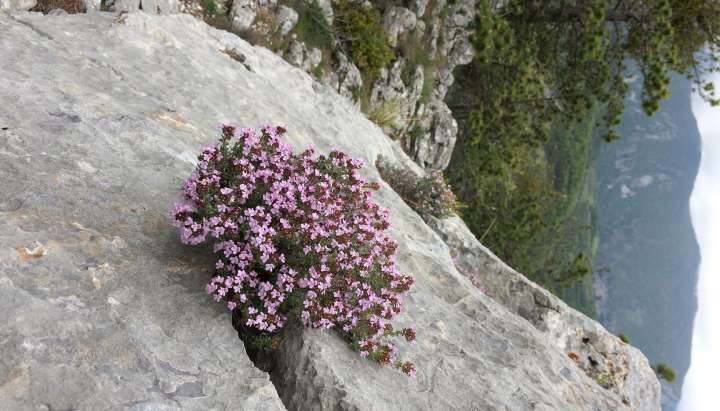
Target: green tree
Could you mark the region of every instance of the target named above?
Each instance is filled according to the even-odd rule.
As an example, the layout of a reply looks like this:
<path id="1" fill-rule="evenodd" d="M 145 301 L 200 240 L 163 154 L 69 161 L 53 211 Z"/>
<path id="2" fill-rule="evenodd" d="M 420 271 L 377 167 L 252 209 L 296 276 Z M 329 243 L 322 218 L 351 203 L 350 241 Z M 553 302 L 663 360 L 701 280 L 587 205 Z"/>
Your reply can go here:
<path id="1" fill-rule="evenodd" d="M 649 116 L 657 111 L 662 100 L 669 96 L 670 71 L 676 71 L 694 80 L 698 93 L 714 104 L 718 103 L 712 85 L 703 81 L 707 73 L 717 71 L 720 52 L 720 2 L 708 0 L 509 0 L 498 9 L 496 0 L 479 0 L 472 39 L 476 53 L 473 63 L 457 71 L 455 88 L 462 89 L 461 96 L 450 99 L 449 104 L 462 128 L 447 174 L 464 208 L 463 216 L 474 233 L 510 264 L 521 270 L 526 268 L 522 261 L 538 261 L 532 238 L 549 238 L 538 234 L 573 225 L 565 223 L 576 207 L 577 192 L 586 178 L 588 140 L 584 138 L 599 129 L 607 142 L 618 138 L 615 128 L 620 122 L 629 89 L 626 82 L 632 64 L 641 75 L 643 109 Z M 565 247 L 565 251 L 545 260 L 551 262 L 544 269 L 551 281 L 542 283 L 547 286 L 575 281 L 587 275 L 582 268 L 590 265 L 592 256 L 588 253 L 581 259 L 575 258 L 581 250 Z M 556 140 L 557 129 L 569 141 Z M 459 81 L 463 76 L 471 81 Z"/>
<path id="2" fill-rule="evenodd" d="M 717 60 L 720 49 L 720 3 L 710 0 L 513 0 L 496 12 L 487 0 L 479 2 L 474 45 L 478 51 L 477 59 L 487 80 L 479 87 L 490 87 L 477 110 L 479 132 L 485 124 L 493 124 L 505 116 L 543 118 L 516 123 L 518 136 L 543 129 L 552 118 L 559 116 L 567 120 L 581 120 L 596 100 L 605 106 L 606 140 L 618 138 L 613 129 L 619 123 L 628 89 L 625 83 L 626 61 L 632 59 L 643 74 L 643 108 L 648 115 L 657 112 L 661 101 L 669 96 L 670 71 L 674 70 L 694 80 L 698 91 L 710 102 L 718 104 L 712 84 L 704 80 L 705 74 L 718 70 Z M 507 115 L 507 111 L 524 113 Z"/>

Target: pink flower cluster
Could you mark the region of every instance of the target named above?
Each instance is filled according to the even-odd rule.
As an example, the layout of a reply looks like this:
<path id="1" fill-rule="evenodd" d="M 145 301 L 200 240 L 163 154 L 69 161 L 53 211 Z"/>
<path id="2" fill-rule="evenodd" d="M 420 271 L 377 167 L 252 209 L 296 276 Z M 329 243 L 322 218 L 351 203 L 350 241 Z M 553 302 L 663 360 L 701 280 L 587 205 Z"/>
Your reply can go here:
<path id="1" fill-rule="evenodd" d="M 358 174 L 363 162 L 333 150 L 328 156 L 318 155 L 311 148 L 296 156 L 281 140 L 284 128 L 267 126 L 258 131 L 223 125 L 221 140 L 203 149 L 196 169 L 184 185 L 185 202 L 175 206 L 172 213 L 184 244 L 198 244 L 212 237 L 216 255 L 215 274 L 206 289 L 218 301 L 224 301 L 230 310 L 240 310 L 244 325 L 259 335 L 269 335 L 282 328 L 289 316 L 296 315 L 309 327 L 338 330 L 364 356 L 385 364 L 392 364 L 410 376 L 415 376 L 415 366 L 397 359 L 397 348 L 385 337 L 400 336 L 411 342 L 415 339 L 414 327 L 396 331 L 386 322 L 400 312 L 403 306 L 402 294 L 408 292 L 414 278 L 400 274 L 395 264 L 396 244 L 385 232 L 390 223 L 388 211 L 373 202 L 371 189 L 377 189 L 377 184 L 370 184 Z"/>

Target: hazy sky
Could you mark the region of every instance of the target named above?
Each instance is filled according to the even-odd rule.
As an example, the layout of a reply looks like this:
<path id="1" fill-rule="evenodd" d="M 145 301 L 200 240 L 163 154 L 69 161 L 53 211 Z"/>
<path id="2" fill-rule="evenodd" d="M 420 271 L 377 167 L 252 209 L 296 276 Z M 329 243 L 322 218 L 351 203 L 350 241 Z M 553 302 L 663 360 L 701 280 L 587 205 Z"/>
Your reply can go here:
<path id="1" fill-rule="evenodd" d="M 699 242 L 701 258 L 697 291 L 698 303 L 698 311 L 695 318 L 692 343 L 691 364 L 683 385 L 681 399 L 678 407 L 678 411 L 718 411 L 717 395 L 720 388 L 720 107 L 713 108 L 696 96 L 693 96 L 692 109 L 697 119 L 702 141 L 702 156 L 699 172 L 690 201 L 692 221 Z M 720 87 L 720 76 L 715 76 L 714 83 Z"/>

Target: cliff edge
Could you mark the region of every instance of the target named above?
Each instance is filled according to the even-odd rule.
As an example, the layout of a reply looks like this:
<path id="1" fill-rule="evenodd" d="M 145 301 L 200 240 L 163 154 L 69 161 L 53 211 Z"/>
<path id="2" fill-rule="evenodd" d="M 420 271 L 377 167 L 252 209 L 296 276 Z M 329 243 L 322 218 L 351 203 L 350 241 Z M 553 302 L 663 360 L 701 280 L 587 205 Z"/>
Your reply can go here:
<path id="1" fill-rule="evenodd" d="M 251 127 L 266 123 L 284 124 L 296 151 L 314 144 L 321 152 L 336 147 L 367 161 L 366 176 L 383 182 L 373 165 L 380 154 L 389 162 L 417 168 L 399 147 L 347 100 L 266 49 L 252 46 L 234 35 L 210 27 L 188 15 L 21 13 L 0 13 L 0 182 L 0 310 L 0 403 L 12 409 L 296 409 L 659 410 L 660 386 L 644 355 L 508 267 L 475 240 L 459 218 L 424 221 L 384 183 L 376 199 L 391 210 L 394 237 L 400 242 L 398 268 L 417 279 L 397 324 L 418 326 L 417 345 L 402 348 L 418 368 L 417 381 L 363 360 L 331 332 L 288 328 L 270 377 L 254 367 L 231 326 L 230 314 L 201 291 L 210 274 L 212 251 L 181 246 L 167 214 L 183 179 L 191 173 L 199 147 L 215 138 L 215 125 L 226 120 Z M 488 291 L 482 292 L 472 281 L 479 281 Z"/>

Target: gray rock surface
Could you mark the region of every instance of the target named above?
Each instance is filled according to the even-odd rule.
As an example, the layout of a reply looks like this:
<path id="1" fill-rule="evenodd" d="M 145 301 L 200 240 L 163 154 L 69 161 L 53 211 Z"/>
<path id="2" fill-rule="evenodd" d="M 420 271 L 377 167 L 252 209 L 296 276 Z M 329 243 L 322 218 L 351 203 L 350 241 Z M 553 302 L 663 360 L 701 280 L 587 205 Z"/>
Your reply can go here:
<path id="1" fill-rule="evenodd" d="M 282 5 L 278 7 L 278 11 L 275 20 L 275 29 L 280 31 L 281 35 L 286 35 L 294 28 L 298 21 L 299 17 L 298 13 L 293 9 L 286 6 Z"/>
<path id="2" fill-rule="evenodd" d="M 354 355 L 343 342 L 324 332 L 291 328 L 285 334 L 278 367 L 271 377 L 288 408 L 301 410 L 332 409 L 364 410 L 369 409 L 388 409 L 417 410 L 659 410 L 659 385 L 642 354 L 634 350 L 627 365 L 627 399 L 611 390 L 602 387 L 573 361 L 565 350 L 578 348 L 559 345 L 559 340 L 587 330 L 598 332 L 591 338 L 611 338 L 600 325 L 588 319 L 581 322 L 563 323 L 565 318 L 582 315 L 563 305 L 568 314 L 561 320 L 558 316 L 552 332 L 540 330 L 504 304 L 478 291 L 467 278 L 456 270 L 450 257 L 450 250 L 417 215 L 405 211 L 393 192 L 381 190 L 380 197 L 385 204 L 392 204 L 394 232 L 402 245 L 398 262 L 401 269 L 414 275 L 417 281 L 406 303 L 406 311 L 398 320 L 403 326 L 412 323 L 418 324 L 418 342 L 414 347 L 403 346 L 407 355 L 419 368 L 417 380 L 412 383 L 396 372 L 369 363 Z M 617 348 L 627 354 L 627 345 Z M 551 302 L 561 305 L 555 298 L 551 296 Z M 489 270 L 488 275 L 499 274 Z"/>
<path id="3" fill-rule="evenodd" d="M 105 410 L 242 409 L 279 410 L 284 408 L 266 374 L 254 368 L 231 326 L 229 314 L 205 295 L 202 289 L 211 268 L 210 251 L 181 246 L 167 216 L 168 208 L 177 195 L 179 182 L 190 172 L 197 147 L 210 138 L 199 130 L 212 130 L 214 104 L 197 94 L 193 82 L 214 83 L 216 79 L 204 76 L 202 54 L 193 54 L 192 34 L 229 70 L 241 66 L 211 46 L 205 28 L 187 15 L 163 20 L 141 13 L 128 15 L 122 24 L 111 14 L 44 16 L 38 13 L 10 16 L 0 12 L 0 172 L 0 342 L 0 410 Z M 177 108 L 201 105 L 206 112 L 203 123 L 187 123 Z M 182 40 L 174 35 L 189 30 Z"/>
<path id="4" fill-rule="evenodd" d="M 359 97 L 363 97 L 365 113 L 393 111 L 395 120 L 382 122 L 383 130 L 391 137 L 402 141 L 402 145 L 418 164 L 428 170 L 443 170 L 448 164 L 456 141 L 457 125 L 443 99 L 453 81 L 452 72 L 457 65 L 470 63 L 474 53 L 469 40 L 471 23 L 475 14 L 475 0 L 460 0 L 450 3 L 445 0 L 414 0 L 407 3 L 408 7 L 382 6 L 366 0 L 361 6 L 381 11 L 387 39 L 397 58 L 391 66 L 383 68 L 368 89 L 363 88 L 363 80 L 360 70 L 347 56 L 347 48 L 337 48 L 336 40 L 324 50 L 310 49 L 292 32 L 299 19 L 298 12 L 284 5 L 278 6 L 277 0 L 237 0 L 232 3 L 230 16 L 233 28 L 252 41 L 262 44 L 277 44 L 280 37 L 284 46 L 276 49 L 288 62 L 318 77 L 320 81 L 334 89 L 360 106 Z M 332 0 L 323 0 L 317 3 L 331 25 L 333 18 Z M 407 49 L 413 47 L 427 47 L 425 59 L 406 58 Z M 185 10 L 199 17 L 203 15 L 198 0 L 187 0 L 182 5 L 194 3 L 197 7 Z M 328 59 L 323 66 L 321 75 L 316 69 L 323 58 L 323 50 Z M 132 3 L 140 0 L 121 0 Z"/>
<path id="5" fill-rule="evenodd" d="M 455 264 L 459 271 L 469 277 L 492 298 L 531 323 L 538 329 L 546 333 L 552 343 L 564 352 L 577 357 L 574 361 L 579 368 L 606 388 L 618 394 L 622 400 L 634 410 L 657 409 L 660 399 L 660 386 L 644 355 L 637 349 L 623 342 L 617 337 L 607 332 L 600 324 L 571 308 L 562 301 L 508 266 L 477 240 L 460 218 L 437 219 L 431 216 L 425 216 L 426 221 L 443 239 L 455 257 Z"/>
<path id="6" fill-rule="evenodd" d="M 338 85 L 336 89 L 340 94 L 359 105 L 359 102 L 355 102 L 355 96 L 357 91 L 363 86 L 362 75 L 359 69 L 349 60 L 347 56 L 341 53 L 337 53 L 336 57 L 338 61 L 338 67 L 335 71 L 338 79 Z"/>
<path id="7" fill-rule="evenodd" d="M 286 52 L 284 55 L 285 60 L 294 66 L 302 68 L 307 52 L 307 48 L 303 42 L 296 40 L 292 40 L 289 44 Z"/>
<path id="8" fill-rule="evenodd" d="M 255 0 L 234 0 L 231 9 L 230 15 L 232 22 L 232 26 L 235 30 L 242 31 L 250 29 L 251 26 L 254 21 L 257 14 L 258 2 Z"/>
<path id="9" fill-rule="evenodd" d="M 179 12 L 179 4 L 178 0 L 114 0 L 112 4 L 112 10 L 117 11 L 134 12 L 140 10 L 146 13 L 153 14 L 173 14 Z M 88 2 L 95 2 L 88 10 L 99 9 L 99 0 L 86 0 L 86 6 L 88 6 Z"/>
<path id="10" fill-rule="evenodd" d="M 37 0 L 0 0 L 0 11 L 24 11 L 28 10 L 33 7 L 37 4 Z"/>
<path id="11" fill-rule="evenodd" d="M 440 99 L 433 97 L 427 105 L 427 114 L 419 117 L 419 124 L 428 132 L 411 139 L 405 139 L 406 150 L 419 165 L 428 170 L 444 170 L 450 162 L 458 131 L 458 125 L 447 105 Z"/>
<path id="12" fill-rule="evenodd" d="M 411 3 L 411 10 L 415 13 L 418 18 L 422 18 L 424 16 L 426 9 L 429 0 L 412 0 Z"/>
<path id="13" fill-rule="evenodd" d="M 398 36 L 401 34 L 414 29 L 417 23 L 417 15 L 405 7 L 390 7 L 383 17 L 383 23 L 385 27 L 389 44 L 393 47 L 397 46 Z"/>
<path id="14" fill-rule="evenodd" d="M 322 60 L 322 53 L 319 49 L 315 48 L 308 50 L 307 46 L 302 42 L 298 40 L 291 40 L 286 51 L 283 56 L 287 62 L 308 72 L 318 66 Z"/>
<path id="15" fill-rule="evenodd" d="M 398 58 L 389 69 L 382 69 L 377 79 L 373 84 L 370 99 L 370 103 L 372 107 L 380 107 L 384 104 L 392 105 L 395 116 L 395 121 L 391 124 L 384 125 L 383 129 L 387 135 L 394 136 L 402 133 L 409 128 L 414 119 L 417 104 L 421 96 L 424 79 L 424 73 L 421 66 L 415 67 L 407 85 L 403 82 L 402 73 L 406 63 L 403 58 Z"/>
<path id="16" fill-rule="evenodd" d="M 214 125 L 225 120 L 251 126 L 269 122 L 285 124 L 296 150 L 312 144 L 324 151 L 336 147 L 368 161 L 367 176 L 380 181 L 373 164 L 377 156 L 420 170 L 403 151 L 343 97 L 264 48 L 254 48 L 230 33 L 218 31 L 187 15 L 157 16 L 134 12 L 120 18 L 106 13 L 56 16 L 0 14 L 0 100 L 14 103 L 0 112 L 0 179 L 5 197 L 0 198 L 0 309 L 9 315 L 0 316 L 0 403 L 15 409 L 282 409 L 276 390 L 289 409 L 586 410 L 627 410 L 619 393 L 602 387 L 572 360 L 557 340 L 590 323 L 600 342 L 608 339 L 606 330 L 577 313 L 557 317 L 546 331 L 506 302 L 482 294 L 453 264 L 450 247 L 384 183 L 377 199 L 391 210 L 401 269 L 417 278 L 396 325 L 418 325 L 418 344 L 400 348 L 419 368 L 417 381 L 362 359 L 333 333 L 288 327 L 270 385 L 267 376 L 253 368 L 230 325 L 230 316 L 201 291 L 212 261 L 210 249 L 182 247 L 166 215 L 183 178 L 191 172 L 199 146 L 215 138 Z M 659 410 L 657 381 L 640 353 L 630 352 L 626 383 L 633 409 Z"/>

